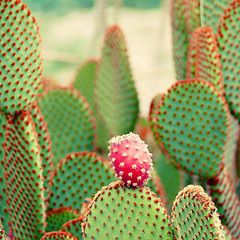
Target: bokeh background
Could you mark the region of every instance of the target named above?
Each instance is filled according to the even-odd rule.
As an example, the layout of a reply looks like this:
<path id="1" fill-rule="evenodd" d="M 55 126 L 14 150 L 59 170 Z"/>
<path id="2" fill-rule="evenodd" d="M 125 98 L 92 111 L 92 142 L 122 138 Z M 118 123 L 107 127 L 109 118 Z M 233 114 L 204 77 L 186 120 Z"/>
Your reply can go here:
<path id="1" fill-rule="evenodd" d="M 90 58 L 97 58 L 100 54 L 105 27 L 116 23 L 120 25 L 125 35 L 128 47 L 131 65 L 139 94 L 140 100 L 141 115 L 147 115 L 149 106 L 151 100 L 157 93 L 165 91 L 173 82 L 175 78 L 172 58 L 171 45 L 171 35 L 168 0 L 62 0 L 25 0 L 32 10 L 38 21 L 43 41 L 44 72 L 44 76 L 55 83 L 64 86 L 69 85 L 74 79 L 77 71 L 83 62 Z"/>

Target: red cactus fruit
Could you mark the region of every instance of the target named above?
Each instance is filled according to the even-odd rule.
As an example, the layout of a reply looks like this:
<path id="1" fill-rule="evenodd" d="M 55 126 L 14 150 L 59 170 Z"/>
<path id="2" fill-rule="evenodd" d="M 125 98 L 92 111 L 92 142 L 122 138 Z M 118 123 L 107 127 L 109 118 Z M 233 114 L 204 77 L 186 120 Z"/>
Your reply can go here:
<path id="1" fill-rule="evenodd" d="M 110 150 L 109 157 L 110 158 L 112 167 L 115 171 L 116 175 L 119 179 L 123 181 L 123 183 L 129 187 L 141 187 L 146 184 L 149 178 L 150 178 L 150 174 L 152 169 L 152 165 L 151 153 L 149 153 L 147 145 L 140 139 L 139 135 L 132 133 L 112 138 L 109 142 L 110 143 L 109 150 Z"/>

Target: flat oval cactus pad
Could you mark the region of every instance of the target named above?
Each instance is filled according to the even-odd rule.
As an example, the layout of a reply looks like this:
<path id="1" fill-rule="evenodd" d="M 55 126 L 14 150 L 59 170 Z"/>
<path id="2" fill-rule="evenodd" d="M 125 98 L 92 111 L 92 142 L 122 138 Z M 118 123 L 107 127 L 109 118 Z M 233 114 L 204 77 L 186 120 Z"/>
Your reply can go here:
<path id="1" fill-rule="evenodd" d="M 145 187 L 133 189 L 124 187 L 124 185 L 119 181 L 117 181 L 104 188 L 94 196 L 95 197 L 89 207 L 85 222 L 83 224 L 83 238 L 87 240 L 90 239 L 122 239 L 126 240 L 149 239 L 147 240 L 156 239 L 173 240 L 172 232 L 166 210 L 161 201 L 149 188 Z"/>

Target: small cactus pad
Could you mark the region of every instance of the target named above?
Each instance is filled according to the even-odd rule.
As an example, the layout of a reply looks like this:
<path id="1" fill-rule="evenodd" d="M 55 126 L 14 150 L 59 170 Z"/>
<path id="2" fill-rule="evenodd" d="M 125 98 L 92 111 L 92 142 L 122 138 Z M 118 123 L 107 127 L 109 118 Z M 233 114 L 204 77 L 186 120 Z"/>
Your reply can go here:
<path id="1" fill-rule="evenodd" d="M 240 239 L 240 202 L 238 197 L 235 191 L 234 183 L 232 182 L 232 178 L 227 170 L 228 169 L 224 169 L 218 176 L 208 180 L 208 186 L 209 192 L 214 202 L 215 203 L 223 223 L 237 239 Z"/>
<path id="2" fill-rule="evenodd" d="M 221 55 L 221 60 L 223 68 L 223 73 L 225 93 L 226 99 L 230 107 L 232 113 L 240 122 L 240 83 L 239 72 L 240 64 L 239 66 L 240 52 L 239 50 L 240 46 L 239 38 L 240 26 L 239 22 L 240 12 L 240 0 L 236 0 L 231 3 L 230 7 L 226 9 L 224 14 L 220 22 L 218 33 L 218 41 L 219 51 Z"/>
<path id="3" fill-rule="evenodd" d="M 98 60 L 90 60 L 85 63 L 82 66 L 78 72 L 75 80 L 73 84 L 73 87 L 79 91 L 86 99 L 92 108 L 92 110 L 95 104 L 94 101 L 94 96 L 95 82 L 97 73 L 97 69 L 99 62 Z"/>
<path id="4" fill-rule="evenodd" d="M 171 0 L 171 16 L 172 34 L 173 50 L 173 54 L 175 66 L 176 76 L 177 80 L 182 80 L 186 78 L 187 55 L 189 42 L 191 33 L 196 27 L 200 26 L 200 1 L 198 0 L 189 1 L 181 0 Z"/>
<path id="5" fill-rule="evenodd" d="M 3 226 L 1 222 L 1 219 L 0 222 L 0 240 L 7 240 L 7 239 Z"/>
<path id="6" fill-rule="evenodd" d="M 52 149 L 50 137 L 47 126 L 47 124 L 45 121 L 40 108 L 38 107 L 36 103 L 34 103 L 29 110 L 33 121 L 35 125 L 35 129 L 37 133 L 38 140 L 40 147 L 41 152 L 40 154 L 42 161 L 43 172 L 44 182 L 44 187 L 45 191 L 44 194 L 46 198 L 46 195 L 47 197 L 50 178 L 50 174 L 52 170 L 53 166 L 52 160 L 53 156 L 52 153 Z"/>
<path id="7" fill-rule="evenodd" d="M 90 239 L 122 239 L 126 240 L 149 239 L 147 240 L 156 239 L 173 240 L 172 232 L 166 210 L 161 201 L 149 188 L 145 187 L 132 189 L 133 188 L 125 188 L 121 181 L 117 181 L 104 188 L 99 192 L 95 196 L 87 214 L 85 222 L 83 224 L 83 238 L 87 240 Z"/>
<path id="8" fill-rule="evenodd" d="M 50 91 L 43 95 L 39 100 L 39 107 L 41 108 L 44 118 L 47 123 L 52 142 L 52 149 L 54 157 L 54 164 L 56 165 L 60 159 L 64 157 L 68 154 L 72 152 L 85 151 L 89 151 L 93 150 L 94 144 L 94 125 L 91 111 L 88 104 L 85 100 L 76 90 L 62 89 L 58 89 L 56 90 Z"/>
<path id="9" fill-rule="evenodd" d="M 113 173 L 101 157 L 92 152 L 82 152 L 78 153 L 74 153 L 70 154 L 65 158 L 60 161 L 53 173 L 52 178 L 52 185 L 50 190 L 51 194 L 49 201 L 49 208 L 51 209 L 63 207 L 72 207 L 72 208 L 80 211 L 82 203 L 87 197 L 91 197 L 103 186 L 108 184 L 115 179 Z"/>
<path id="10" fill-rule="evenodd" d="M 47 216 L 46 218 L 47 224 L 46 231 L 49 232 L 59 230 L 61 230 L 62 226 L 67 222 L 78 217 L 80 215 L 78 211 L 74 210 L 70 207 L 64 207 L 62 208 L 54 209 L 47 212 Z"/>
<path id="11" fill-rule="evenodd" d="M 82 239 L 82 225 L 84 218 L 85 217 L 81 216 L 79 218 L 72 220 L 69 221 L 64 224 L 62 228 L 62 231 L 71 233 L 72 235 L 76 237 L 80 240 Z"/>
<path id="12" fill-rule="evenodd" d="M 4 172 L 6 183 L 9 208 L 9 214 L 11 222 L 11 227 L 14 234 L 14 239 L 19 240 L 26 240 L 39 239 L 44 230 L 45 224 L 45 210 L 44 199 L 43 182 L 40 149 L 37 139 L 37 134 L 34 127 L 34 124 L 29 113 L 22 111 L 19 115 L 9 120 L 9 124 L 6 131 L 5 153 L 5 165 Z"/>
<path id="13" fill-rule="evenodd" d="M 144 141 L 140 139 L 139 135 L 132 133 L 112 138 L 109 142 L 110 144 L 109 148 L 110 150 L 109 156 L 111 163 L 113 169 L 114 169 L 117 176 L 120 180 L 122 180 L 125 185 L 130 187 L 141 187 L 146 184 L 151 175 L 152 165 L 151 153 L 149 153 L 148 148 Z"/>
<path id="14" fill-rule="evenodd" d="M 165 153 L 176 166 L 180 167 L 189 172 L 203 177 L 210 178 L 217 175 L 222 168 L 224 155 L 224 148 L 227 138 L 229 115 L 228 107 L 223 97 L 218 92 L 213 85 L 204 81 L 196 80 L 186 80 L 174 84 L 163 97 L 157 113 L 150 117 L 151 120 L 156 127 L 158 127 L 158 131 L 155 137 Z"/>
<path id="15" fill-rule="evenodd" d="M 41 50 L 40 45 L 40 38 L 35 18 L 34 18 L 26 5 L 20 0 L 0 0 L 0 13 L 1 11 L 0 20 L 0 52 L 1 56 L 0 61 L 0 110 L 6 113 L 12 113 L 23 109 L 30 105 L 36 98 L 42 88 L 41 82 L 42 68 L 42 61 L 40 55 Z"/>
<path id="16" fill-rule="evenodd" d="M 223 225 L 222 227 L 221 222 L 218 216 L 217 210 L 215 206 L 210 197 L 206 194 L 201 186 L 188 185 L 177 195 L 176 199 L 173 204 L 172 212 L 171 217 L 172 223 L 175 231 L 175 235 L 177 239 L 185 239 L 200 240 L 204 239 L 219 240 L 224 240 Z"/>
<path id="17" fill-rule="evenodd" d="M 119 134 L 123 134 L 133 130 L 139 113 L 139 105 L 137 93 L 135 88 L 132 74 L 129 62 L 126 44 L 125 41 L 124 36 L 121 30 L 118 26 L 114 25 L 106 30 L 105 40 L 97 76 L 95 93 L 96 97 L 96 102 L 99 113 L 103 117 L 110 132 L 115 135 Z"/>
<path id="18" fill-rule="evenodd" d="M 223 81 L 222 66 L 220 60 L 220 56 L 218 52 L 217 41 L 212 29 L 209 27 L 199 27 L 192 33 L 192 37 L 190 43 L 189 51 L 188 55 L 187 78 L 191 78 L 191 77 L 199 79 L 203 79 L 207 81 L 212 83 L 222 94 L 223 92 Z"/>
<path id="19" fill-rule="evenodd" d="M 60 231 L 56 232 L 51 232 L 44 235 L 41 239 L 42 240 L 77 240 L 79 239 L 75 237 L 71 234 L 66 232 Z"/>

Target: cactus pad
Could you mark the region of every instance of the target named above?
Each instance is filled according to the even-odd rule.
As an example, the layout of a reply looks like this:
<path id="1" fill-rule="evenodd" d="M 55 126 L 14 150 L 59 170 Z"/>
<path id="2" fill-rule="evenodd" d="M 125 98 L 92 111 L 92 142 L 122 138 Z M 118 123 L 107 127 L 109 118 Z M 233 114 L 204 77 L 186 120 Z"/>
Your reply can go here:
<path id="1" fill-rule="evenodd" d="M 229 104 L 232 113 L 240 122 L 240 84 L 239 71 L 240 65 L 239 67 L 240 51 L 239 52 L 240 45 L 239 38 L 240 26 L 239 22 L 240 10 L 240 0 L 236 0 L 231 3 L 230 7 L 226 9 L 224 14 L 220 22 L 218 33 L 218 40 L 219 52 L 221 55 L 221 60 L 223 68 L 223 72 L 224 84 L 226 99 Z"/>
<path id="2" fill-rule="evenodd" d="M 84 218 L 85 217 L 81 216 L 79 218 L 72 220 L 69 221 L 64 224 L 62 228 L 62 231 L 71 233 L 72 235 L 76 237 L 80 240 L 82 239 L 82 225 Z"/>
<path id="3" fill-rule="evenodd" d="M 115 135 L 127 133 L 133 130 L 138 117 L 139 107 L 137 92 L 136 91 L 130 66 L 124 36 L 121 30 L 118 26 L 113 26 L 108 28 L 105 36 L 105 40 L 98 72 L 97 76 L 95 93 L 97 108 L 100 114 L 104 119 L 109 130 L 109 132 Z"/>
<path id="4" fill-rule="evenodd" d="M 138 239 L 161 239 L 168 240 L 173 239 L 172 232 L 166 210 L 163 205 L 160 199 L 146 187 L 133 189 L 131 188 L 125 188 L 122 182 L 118 181 L 113 183 L 106 187 L 96 194 L 87 214 L 86 219 L 83 225 L 83 238 L 87 240 L 90 239 L 129 239 L 133 240 Z"/>
<path id="5" fill-rule="evenodd" d="M 217 41 L 212 29 L 209 27 L 199 27 L 192 33 L 192 37 L 190 43 L 188 59 L 187 74 L 187 78 L 191 78 L 191 77 L 199 79 L 203 79 L 207 81 L 212 83 L 222 94 L 223 92 L 223 81 L 222 66 L 220 60 L 220 56 L 218 52 Z"/>
<path id="6" fill-rule="evenodd" d="M 1 54 L 0 63 L 0 77 L 1 81 L 0 86 L 0 110 L 6 113 L 12 113 L 24 109 L 34 101 L 42 88 L 41 82 L 42 68 L 42 61 L 40 55 L 41 50 L 40 45 L 40 38 L 36 21 L 27 6 L 20 0 L 0 0 L 0 10 L 1 14 L 0 19 L 0 27 L 1 25 L 0 34 L 1 35 L 0 42 L 0 50 Z"/>
<path id="7" fill-rule="evenodd" d="M 41 239 L 42 240 L 77 240 L 79 239 L 75 237 L 71 234 L 66 232 L 59 231 L 57 232 L 51 232 L 44 235 Z"/>
<path id="8" fill-rule="evenodd" d="M 204 239 L 219 240 L 225 240 L 223 230 L 220 219 L 218 217 L 217 209 L 209 196 L 204 192 L 203 188 L 199 186 L 189 185 L 182 190 L 178 195 L 173 205 L 172 211 L 171 218 L 175 231 L 175 235 L 177 239 L 185 239 L 200 240 Z"/>
<path id="9" fill-rule="evenodd" d="M 0 240 L 7 240 L 7 239 L 3 226 L 1 222 L 1 219 L 0 222 Z"/>
<path id="10" fill-rule="evenodd" d="M 150 118 L 155 126 L 158 130 L 155 135 L 158 142 L 164 151 L 176 166 L 183 168 L 189 172 L 203 177 L 210 178 L 217 175 L 222 168 L 224 155 L 224 148 L 227 138 L 229 115 L 229 111 L 226 103 L 223 97 L 217 91 L 212 84 L 198 80 L 188 80 L 179 82 L 172 86 L 164 96 L 163 95 L 157 114 L 155 110 L 154 113 Z"/>
<path id="11" fill-rule="evenodd" d="M 94 144 L 94 125 L 92 116 L 92 112 L 84 98 L 75 90 L 63 89 L 56 90 L 50 91 L 43 95 L 39 100 L 39 107 L 41 108 L 44 118 L 48 125 L 48 129 L 51 137 L 52 143 L 52 149 L 54 157 L 54 164 L 57 164 L 61 158 L 72 152 L 93 150 Z"/>
<path id="12" fill-rule="evenodd" d="M 70 154 L 65 158 L 60 161 L 53 173 L 52 178 L 51 195 L 49 201 L 49 208 L 51 209 L 63 207 L 73 207 L 71 208 L 81 211 L 81 205 L 85 199 L 85 198 L 90 197 L 98 191 L 103 186 L 110 183 L 114 179 L 114 175 L 110 168 L 105 164 L 103 159 L 92 152 L 81 152 L 79 153 L 74 153 Z"/>
<path id="13" fill-rule="evenodd" d="M 5 165 L 4 172 L 6 183 L 9 208 L 9 214 L 11 222 L 11 227 L 14 234 L 14 239 L 18 240 L 22 239 L 26 240 L 39 239 L 43 232 L 45 227 L 45 210 L 44 199 L 43 182 L 40 149 L 37 139 L 37 134 L 34 127 L 34 124 L 29 113 L 22 111 L 18 115 L 11 119 L 9 119 L 9 124 L 6 131 L 5 156 Z"/>
<path id="14" fill-rule="evenodd" d="M 124 135 L 115 137 L 110 140 L 110 144 L 109 148 L 110 150 L 109 157 L 111 161 L 111 165 L 119 179 L 122 180 L 125 185 L 133 187 L 141 187 L 146 184 L 151 175 L 152 165 L 152 161 L 151 157 L 152 155 L 149 151 L 147 145 L 140 139 L 139 135 L 132 133 Z"/>
<path id="15" fill-rule="evenodd" d="M 64 207 L 62 208 L 54 209 L 50 211 L 47 212 L 47 219 L 46 217 L 47 224 L 46 231 L 48 232 L 52 231 L 61 230 L 62 226 L 67 222 L 78 217 L 79 215 L 78 211 L 71 209 L 73 208 L 68 208 Z"/>

